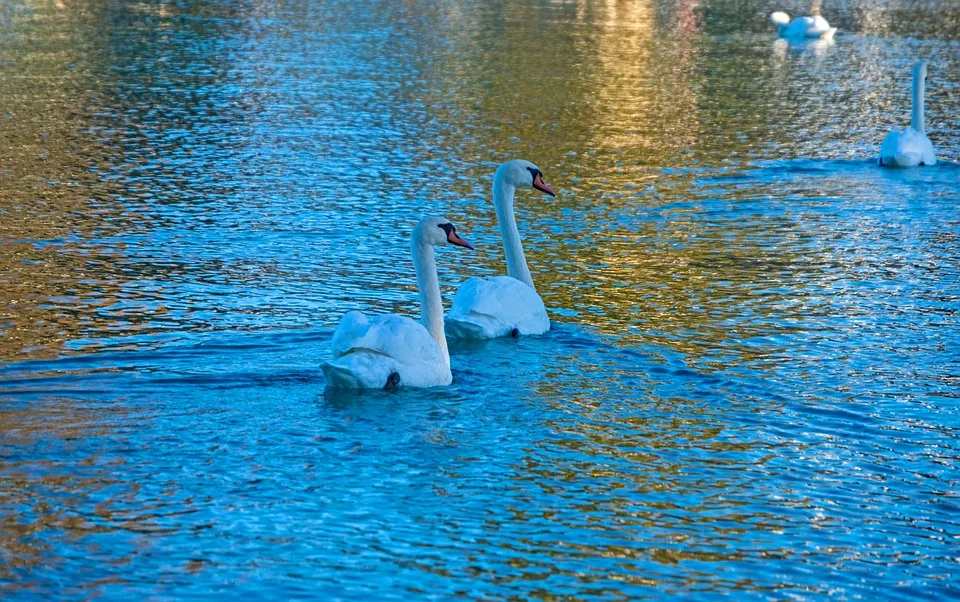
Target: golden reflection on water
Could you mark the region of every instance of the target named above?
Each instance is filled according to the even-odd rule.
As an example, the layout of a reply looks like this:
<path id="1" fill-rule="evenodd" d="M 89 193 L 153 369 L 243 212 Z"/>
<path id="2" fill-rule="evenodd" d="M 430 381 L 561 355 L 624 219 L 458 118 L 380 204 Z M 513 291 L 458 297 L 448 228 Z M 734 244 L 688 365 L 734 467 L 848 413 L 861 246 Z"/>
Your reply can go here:
<path id="1" fill-rule="evenodd" d="M 477 23 L 460 23 L 461 47 L 435 75 L 445 79 L 430 86 L 441 90 L 460 85 L 455 112 L 441 115 L 460 141 L 459 155 L 490 161 L 482 166 L 467 166 L 471 178 L 458 188 L 466 195 L 484 198 L 483 203 L 469 206 L 471 222 L 481 231 L 496 231 L 487 186 L 495 162 L 518 155 L 537 162 L 560 193 L 555 200 L 520 191 L 517 206 L 528 258 L 547 306 L 577 312 L 573 320 L 611 334 L 670 344 L 692 353 L 730 337 L 727 307 L 749 300 L 750 291 L 741 286 L 763 278 L 774 264 L 790 261 L 790 251 L 750 242 L 755 233 L 767 243 L 770 225 L 748 227 L 734 222 L 709 232 L 679 211 L 672 223 L 647 222 L 641 229 L 617 223 L 655 207 L 690 201 L 690 176 L 661 173 L 660 168 L 695 164 L 694 149 L 702 142 L 701 154 L 744 156 L 754 145 L 748 137 L 718 132 L 743 131 L 760 128 L 760 116 L 745 107 L 754 100 L 709 85 L 718 59 L 703 59 L 694 5 L 679 3 L 666 28 L 657 27 L 653 4 L 611 1 L 602 3 L 577 3 L 572 22 L 551 18 L 551 10 L 525 12 L 517 7 L 505 9 L 505 15 L 525 14 L 527 19 L 489 38 L 470 33 Z M 483 269 L 489 273 L 503 271 L 498 242 L 490 241 L 479 253 Z M 703 339 L 678 341 L 668 333 L 706 329 Z M 581 213 L 581 233 L 568 230 L 569 214 Z M 554 46 L 549 53 L 530 52 L 531 39 Z M 701 141 L 701 132 L 708 117 L 712 139 Z M 769 314 L 784 295 L 767 297 Z M 728 283 L 722 291 L 708 290 L 715 281 Z M 673 29 L 684 35 L 664 40 L 663 34 Z M 552 8 L 555 12 L 569 10 L 569 4 Z M 719 77 L 742 77 L 720 71 Z"/>
<path id="2" fill-rule="evenodd" d="M 574 319 L 611 333 L 623 333 L 625 323 L 664 333 L 705 326 L 714 340 L 722 335 L 723 306 L 749 300 L 736 284 L 761 278 L 770 265 L 790 255 L 790 249 L 752 244 L 750 231 L 735 225 L 711 232 L 692 232 L 682 222 L 669 225 L 674 244 L 653 243 L 666 235 L 658 223 L 618 228 L 619 219 L 656 207 L 689 201 L 689 175 L 664 173 L 661 168 L 744 162 L 788 141 L 791 133 L 777 128 L 778 112 L 803 100 L 780 86 L 790 78 L 787 61 L 771 38 L 732 61 L 723 46 L 707 37 L 700 3 L 690 0 L 665 3 L 579 0 L 575 2 L 459 4 L 423 11 L 418 3 L 394 6 L 389 16 L 431 41 L 415 48 L 424 84 L 400 93 L 399 101 L 427 105 L 434 123 L 425 125 L 424 161 L 459 162 L 461 178 L 451 187 L 464 197 L 484 200 L 464 207 L 472 231 L 495 232 L 489 198 L 489 177 L 497 161 L 521 155 L 538 163 L 562 194 L 554 200 L 523 193 L 518 205 L 529 260 L 550 307 L 577 314 Z M 244 35 L 244 26 L 263 33 L 261 23 L 293 16 L 285 37 L 297 42 L 312 18 L 335 33 L 338 23 L 329 13 L 300 7 L 290 14 L 258 3 L 245 7 L 128 3 L 121 6 L 64 2 L 11 11 L 1 53 L 7 69 L 2 84 L 0 207 L 5 219 L 0 224 L 0 360 L 60 355 L 71 340 L 157 332 L 163 319 L 187 330 L 207 325 L 189 322 L 190 311 L 171 316 L 162 289 L 144 290 L 140 270 L 150 269 L 149 280 L 160 281 L 173 271 L 216 272 L 216 262 L 191 266 L 186 258 L 148 268 L 128 264 L 126 242 L 104 242 L 107 236 L 150 232 L 152 222 L 137 211 L 161 199 L 176 199 L 184 161 L 202 175 L 207 148 L 149 147 L 148 131 L 161 134 L 178 129 L 178 110 L 217 112 L 201 98 L 212 79 L 176 76 L 176 84 L 189 88 L 173 108 L 161 91 L 111 99 L 119 77 L 142 78 L 148 86 L 166 81 L 165 64 L 172 70 L 197 59 L 211 63 L 214 82 L 224 79 L 229 68 L 211 57 L 160 57 L 148 70 L 118 76 L 110 44 L 125 44 L 126 28 L 146 27 L 145 52 L 164 47 L 165 33 L 187 26 L 198 36 Z M 270 100 L 269 90 L 247 89 L 234 98 L 237 122 L 253 121 Z M 464 271 L 502 272 L 501 254 L 492 238 L 476 260 L 465 259 Z M 876 55 L 855 60 L 867 81 L 883 80 Z M 855 17 L 873 32 L 885 31 L 883 21 L 866 21 L 887 9 L 859 8 Z M 223 16 L 222 30 L 206 30 L 176 17 Z M 269 55 L 257 56 L 264 69 L 253 81 L 270 88 Z M 872 92 L 862 110 L 872 116 L 885 101 Z M 720 294 L 705 292 L 711 278 L 734 283 Z M 581 232 L 570 231 L 571 214 L 580 214 Z M 391 282 L 373 280 L 366 289 L 388 288 Z M 147 167 L 146 180 L 126 177 Z M 226 147 L 225 162 L 240 148 Z M 696 343 L 676 343 L 693 353 Z M 223 174 L 242 183 L 243 173 Z M 214 178 L 210 186 L 228 187 Z"/>
<path id="3" fill-rule="evenodd" d="M 123 244 L 104 245 L 96 240 L 124 228 L 116 222 L 124 216 L 124 208 L 112 199 L 112 188 L 89 169 L 106 161 L 107 149 L 86 132 L 92 124 L 91 106 L 97 94 L 97 62 L 87 28 L 87 13 L 81 4 L 39 3 L 35 11 L 16 11 L 6 24 L 0 51 L 6 62 L 0 86 L 0 162 L 4 167 L 0 177 L 0 320 L 0 361 L 57 355 L 67 341 L 90 329 L 97 331 L 110 323 L 97 316 L 119 301 L 125 278 L 116 265 L 123 254 Z"/>
<path id="4" fill-rule="evenodd" d="M 136 117 L 149 118 L 159 107 L 145 107 L 135 97 L 122 100 L 130 104 L 115 112 L 112 107 L 118 69 L 113 67 L 115 35 L 137 20 L 156 20 L 159 32 L 174 25 L 169 19 L 178 13 L 172 5 L 36 2 L 10 11 L 0 49 L 5 71 L 0 84 L 0 166 L 0 263 L 0 361 L 43 358 L 61 355 L 71 341 L 89 337 L 116 337 L 155 332 L 167 311 L 162 286 L 145 288 L 139 281 L 161 279 L 167 270 L 162 263 L 134 266 L 127 259 L 125 241 L 105 241 L 107 237 L 133 235 L 149 230 L 150 221 L 137 207 L 163 198 L 162 187 L 144 189 L 138 182 L 124 182 L 125 176 L 153 160 L 157 166 L 152 175 L 162 181 L 178 176 L 164 167 L 169 159 L 153 156 L 148 148 L 129 156 L 126 146 L 146 141 Z M 151 31 L 150 40 L 164 35 Z"/>

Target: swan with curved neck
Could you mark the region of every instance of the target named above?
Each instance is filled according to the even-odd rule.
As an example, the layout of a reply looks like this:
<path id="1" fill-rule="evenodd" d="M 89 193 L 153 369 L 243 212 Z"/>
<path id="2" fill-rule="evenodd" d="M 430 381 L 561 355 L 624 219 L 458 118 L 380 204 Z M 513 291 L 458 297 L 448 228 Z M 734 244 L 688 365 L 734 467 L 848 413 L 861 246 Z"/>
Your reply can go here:
<path id="1" fill-rule="evenodd" d="M 514 212 L 514 200 L 516 189 L 522 187 L 532 187 L 553 197 L 556 193 L 543 181 L 543 174 L 537 166 L 528 161 L 517 159 L 501 164 L 496 171 L 493 183 L 493 202 L 504 247 L 508 275 L 489 278 L 471 278 L 464 282 L 458 290 L 451 311 L 446 320 L 448 334 L 453 338 L 481 339 L 511 336 L 541 334 L 549 330 L 550 326 L 544 305 L 536 290 L 523 250 Z"/>
<path id="2" fill-rule="evenodd" d="M 832 39 L 838 29 L 830 27 L 826 19 L 819 15 L 819 11 L 814 11 L 813 15 L 809 16 L 797 17 L 791 20 L 788 14 L 778 10 L 770 15 L 770 20 L 777 28 L 779 36 L 791 40 L 814 39 Z"/>
<path id="3" fill-rule="evenodd" d="M 913 69 L 911 126 L 900 131 L 894 131 L 889 133 L 882 142 L 879 157 L 879 164 L 888 167 L 909 167 L 933 165 L 937 162 L 935 151 L 932 143 L 925 132 L 924 97 L 927 72 L 927 64 L 921 60 L 915 64 Z"/>
<path id="4" fill-rule="evenodd" d="M 445 218 L 429 217 L 420 221 L 414 229 L 411 238 L 411 249 L 421 301 L 421 321 L 417 322 L 407 317 L 391 314 L 370 318 L 358 311 L 351 311 L 343 317 L 333 337 L 333 360 L 322 366 L 328 387 L 357 389 L 405 387 L 427 387 L 448 385 L 452 380 L 449 356 L 444 330 L 443 307 L 435 259 L 434 246 L 448 243 L 472 249 L 471 245 L 457 234 L 454 226 Z"/>

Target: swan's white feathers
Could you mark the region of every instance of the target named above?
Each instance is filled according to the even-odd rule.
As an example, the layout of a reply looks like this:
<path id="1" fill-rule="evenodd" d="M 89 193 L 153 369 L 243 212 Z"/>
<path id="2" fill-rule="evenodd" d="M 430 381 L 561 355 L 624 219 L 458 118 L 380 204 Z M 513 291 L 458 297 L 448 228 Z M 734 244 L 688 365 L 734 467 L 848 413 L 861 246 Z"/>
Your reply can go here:
<path id="1" fill-rule="evenodd" d="M 356 388 L 382 388 L 391 373 L 398 372 L 401 386 L 424 387 L 449 384 L 452 378 L 444 356 L 437 343 L 422 324 L 407 317 L 396 315 L 380 315 L 369 318 L 359 311 L 351 311 L 343 317 L 333 337 L 334 361 L 322 367 L 329 386 Z"/>
<path id="2" fill-rule="evenodd" d="M 789 25 L 790 21 L 789 15 L 786 13 L 781 11 L 777 11 L 770 15 L 770 19 L 774 24 L 779 26 L 784 24 L 784 26 Z"/>
<path id="3" fill-rule="evenodd" d="M 508 276 L 498 276 L 490 278 L 470 278 L 459 287 L 451 310 L 446 319 L 447 333 L 453 338 L 494 338 L 510 335 L 515 328 L 522 335 L 541 334 L 549 330 L 550 325 L 543 302 L 534 290 L 518 280 Z"/>
<path id="4" fill-rule="evenodd" d="M 932 143 L 929 138 L 912 127 L 908 127 L 900 131 L 891 132 L 886 136 L 881 145 L 879 160 L 882 165 L 892 167 L 913 167 L 918 166 L 922 163 L 926 165 L 934 165 L 937 161 Z"/>
<path id="5" fill-rule="evenodd" d="M 809 38 L 831 39 L 836 32 L 836 28 L 831 27 L 825 18 L 819 15 L 797 17 L 791 20 L 786 13 L 779 11 L 771 14 L 770 19 L 777 26 L 779 35 L 786 38 L 796 39 Z"/>
<path id="6" fill-rule="evenodd" d="M 442 357 L 437 344 L 422 324 L 408 317 L 392 314 L 375 316 L 370 318 L 358 311 L 350 311 L 343 317 L 334 335 L 333 342 L 334 357 L 340 357 L 355 349 L 367 349 L 400 360 L 406 357 L 428 358 L 433 359 Z"/>

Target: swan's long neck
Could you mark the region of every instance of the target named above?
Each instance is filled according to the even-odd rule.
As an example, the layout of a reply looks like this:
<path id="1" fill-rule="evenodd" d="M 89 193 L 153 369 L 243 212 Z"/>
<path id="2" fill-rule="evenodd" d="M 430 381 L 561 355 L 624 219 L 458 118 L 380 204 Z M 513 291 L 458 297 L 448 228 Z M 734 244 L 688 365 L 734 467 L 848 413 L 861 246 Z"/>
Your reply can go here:
<path id="1" fill-rule="evenodd" d="M 924 101 L 924 88 L 925 84 L 923 75 L 919 71 L 914 74 L 912 92 L 912 112 L 911 127 L 921 134 L 925 134 Z"/>
<path id="2" fill-rule="evenodd" d="M 493 186 L 494 204 L 505 252 L 508 275 L 526 284 L 536 290 L 524 255 L 513 209 L 515 187 L 511 184 L 504 182 L 501 178 L 495 177 Z"/>
<path id="3" fill-rule="evenodd" d="M 433 247 L 419 240 L 415 237 L 412 241 L 412 251 L 417 280 L 421 301 L 421 322 L 437 343 L 440 348 L 447 365 L 450 364 L 447 344 L 444 332 L 443 307 Z"/>

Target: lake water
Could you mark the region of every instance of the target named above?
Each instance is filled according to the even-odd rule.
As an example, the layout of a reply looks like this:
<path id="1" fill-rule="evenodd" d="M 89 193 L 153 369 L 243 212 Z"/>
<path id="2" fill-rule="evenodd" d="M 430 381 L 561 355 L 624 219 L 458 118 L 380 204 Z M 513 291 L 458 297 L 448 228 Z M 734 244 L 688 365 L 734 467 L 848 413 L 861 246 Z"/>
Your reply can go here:
<path id="1" fill-rule="evenodd" d="M 6 600 L 59 599 L 573 600 L 706 599 L 757 600 L 940 600 L 959 596 L 960 484 L 960 9 L 954 0 L 829 2 L 822 11 L 840 31 L 833 45 L 777 43 L 765 15 L 776 9 L 803 12 L 810 6 L 747 0 L 464 0 L 81 2 L 0 3 L 0 596 Z M 529 262 L 555 327 L 545 336 L 452 347 L 453 386 L 431 390 L 325 395 L 321 368 L 338 318 L 351 309 L 416 315 L 418 306 L 407 241 L 412 224 L 424 213 L 445 214 L 478 249 L 440 248 L 438 262 L 448 308 L 456 285 L 469 276 L 504 271 L 489 189 L 496 164 L 517 156 L 537 162 L 559 197 L 519 193 L 518 216 Z M 937 167 L 889 172 L 872 161 L 886 132 L 909 124 L 911 64 L 928 59 L 927 128 L 942 161 Z"/>

